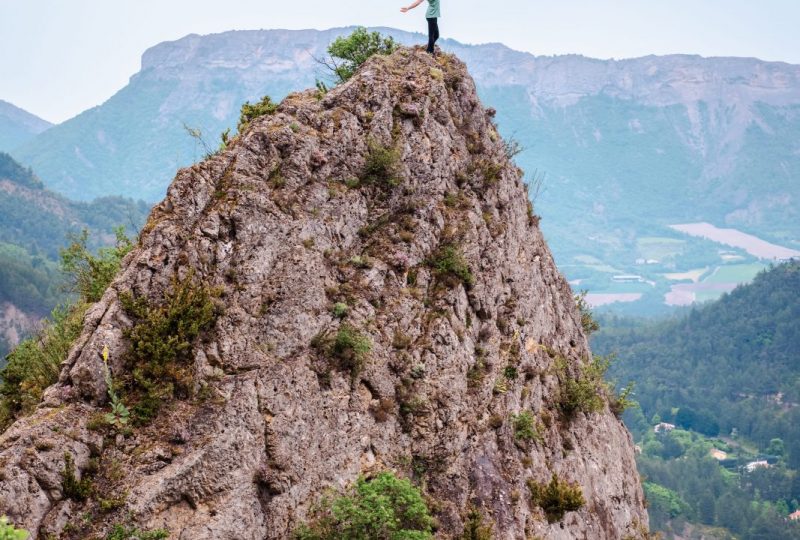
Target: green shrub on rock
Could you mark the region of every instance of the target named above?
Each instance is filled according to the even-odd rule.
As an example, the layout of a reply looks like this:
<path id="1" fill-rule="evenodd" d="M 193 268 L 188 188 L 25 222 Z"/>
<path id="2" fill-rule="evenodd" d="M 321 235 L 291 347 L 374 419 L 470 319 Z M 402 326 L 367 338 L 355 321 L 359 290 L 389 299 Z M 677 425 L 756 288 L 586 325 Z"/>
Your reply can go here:
<path id="1" fill-rule="evenodd" d="M 295 533 L 296 540 L 428 540 L 433 538 L 432 531 L 434 522 L 422 495 L 408 480 L 398 478 L 390 472 L 382 472 L 372 479 L 359 478 L 355 485 L 342 495 L 323 499 L 316 509 L 309 523 L 300 527 Z"/>
<path id="2" fill-rule="evenodd" d="M 61 251 L 61 269 L 68 276 L 71 289 L 78 294 L 84 302 L 91 303 L 98 302 L 119 270 L 122 259 L 133 249 L 133 242 L 125 235 L 124 228 L 120 227 L 115 230 L 116 238 L 116 246 L 99 249 L 97 255 L 92 254 L 87 247 L 88 233 L 85 229 L 80 235 L 72 236 L 70 245 Z"/>
<path id="3" fill-rule="evenodd" d="M 0 519 L 0 540 L 26 540 L 29 538 L 29 534 L 26 530 L 17 529 L 11 524 L 6 516 L 2 516 Z"/>
<path id="4" fill-rule="evenodd" d="M 164 529 L 158 529 L 150 531 L 143 531 L 135 527 L 128 527 L 121 524 L 115 524 L 107 535 L 105 540 L 163 540 L 169 538 L 169 532 Z"/>
<path id="5" fill-rule="evenodd" d="M 22 415 L 29 414 L 41 400 L 44 390 L 57 381 L 61 365 L 66 358 L 73 342 L 79 335 L 82 328 L 82 321 L 87 305 L 82 303 L 69 307 L 57 307 L 52 313 L 49 320 L 44 321 L 41 329 L 36 336 L 23 341 L 7 357 L 8 363 L 0 372 L 0 431 Z"/>
<path id="6" fill-rule="evenodd" d="M 56 382 L 62 363 L 66 358 L 72 344 L 80 334 L 84 315 L 90 304 L 99 300 L 119 270 L 122 259 L 133 247 L 133 242 L 125 235 L 123 227 L 116 231 L 116 246 L 101 248 L 96 255 L 87 248 L 88 235 L 86 231 L 72 238 L 71 244 L 61 252 L 61 267 L 73 292 L 77 293 L 78 298 L 72 305 L 56 307 L 49 319 L 44 321 L 38 334 L 21 342 L 8 356 L 8 363 L 0 372 L 0 432 L 19 416 L 30 413 L 41 400 L 44 390 Z"/>
<path id="7" fill-rule="evenodd" d="M 400 184 L 399 173 L 399 153 L 395 148 L 388 146 L 384 146 L 372 138 L 367 141 L 368 149 L 368 154 L 366 158 L 365 164 L 359 179 L 361 183 L 378 185 L 388 187 L 394 187 Z"/>
<path id="8" fill-rule="evenodd" d="M 559 357 L 556 361 L 556 373 L 560 383 L 558 399 L 558 406 L 560 410 L 567 419 L 573 419 L 577 413 L 582 412 L 587 414 L 600 411 L 604 405 L 603 392 L 605 385 L 603 378 L 605 371 L 601 365 L 596 362 L 589 363 L 576 377 L 569 372 L 566 359 Z"/>
<path id="9" fill-rule="evenodd" d="M 587 337 L 600 329 L 599 323 L 594 318 L 591 308 L 586 299 L 588 291 L 583 291 L 574 297 L 581 317 L 581 323 L 584 333 Z"/>
<path id="10" fill-rule="evenodd" d="M 120 294 L 120 300 L 124 309 L 134 321 L 134 325 L 124 333 L 131 342 L 129 360 L 132 376 L 123 382 L 126 389 L 137 395 L 138 401 L 130 410 L 137 421 L 146 423 L 156 415 L 163 400 L 175 397 L 189 397 L 192 393 L 193 382 L 192 378 L 193 344 L 201 333 L 211 328 L 218 315 L 213 299 L 217 292 L 204 285 L 198 285 L 190 275 L 182 281 L 174 278 L 171 290 L 167 292 L 163 302 L 155 304 L 144 298 L 135 298 L 129 293 Z"/>
<path id="11" fill-rule="evenodd" d="M 461 537 L 461 540 L 492 540 L 493 536 L 493 526 L 491 522 L 484 522 L 484 517 L 478 509 L 474 508 L 470 510 L 465 523 L 464 531 Z"/>

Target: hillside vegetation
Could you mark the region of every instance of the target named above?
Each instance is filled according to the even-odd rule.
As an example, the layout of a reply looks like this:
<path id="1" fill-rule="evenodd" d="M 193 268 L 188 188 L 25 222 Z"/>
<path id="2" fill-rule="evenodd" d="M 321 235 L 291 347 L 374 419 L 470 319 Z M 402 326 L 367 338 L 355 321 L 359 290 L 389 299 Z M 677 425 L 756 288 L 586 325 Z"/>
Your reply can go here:
<path id="1" fill-rule="evenodd" d="M 26 168 L 16 162 L 8 153 L 0 152 L 0 179 L 5 179 L 22 186 L 34 189 L 40 189 L 44 187 L 41 181 L 33 172 L 31 168 Z"/>
<path id="2" fill-rule="evenodd" d="M 121 225 L 134 230 L 140 227 L 150 208 L 148 204 L 117 196 L 100 198 L 90 202 L 76 202 L 45 188 L 36 174 L 29 168 L 24 167 L 8 155 L 0 152 L 0 243 L 14 244 L 23 248 L 33 255 L 39 255 L 52 260 L 56 260 L 60 248 L 66 244 L 68 233 L 79 233 L 84 229 L 91 231 L 91 247 L 106 245 L 114 241 L 114 228 Z"/>
<path id="3" fill-rule="evenodd" d="M 738 288 L 715 303 L 694 309 L 679 319 L 641 327 L 618 320 L 610 320 L 593 341 L 599 352 L 617 352 L 622 360 L 617 365 L 615 375 L 623 382 L 636 380 L 638 400 L 647 419 L 658 413 L 664 421 L 673 417 L 672 410 L 677 407 L 683 411 L 677 419 L 686 427 L 710 435 L 727 434 L 734 430 L 765 448 L 773 437 L 784 438 L 791 465 L 800 467 L 800 431 L 796 429 L 800 416 L 800 357 L 800 324 L 800 264 L 794 263 L 776 267 L 759 275 L 752 284 Z"/>

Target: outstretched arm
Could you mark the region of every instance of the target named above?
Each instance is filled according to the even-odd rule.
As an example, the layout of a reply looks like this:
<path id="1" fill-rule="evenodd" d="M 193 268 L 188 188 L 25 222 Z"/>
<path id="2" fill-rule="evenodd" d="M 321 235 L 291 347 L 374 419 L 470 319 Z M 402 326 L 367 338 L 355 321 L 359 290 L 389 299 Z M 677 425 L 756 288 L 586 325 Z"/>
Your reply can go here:
<path id="1" fill-rule="evenodd" d="M 401 12 L 405 13 L 412 9 L 413 9 L 420 5 L 424 0 L 417 0 L 410 5 L 406 7 L 401 8 Z"/>

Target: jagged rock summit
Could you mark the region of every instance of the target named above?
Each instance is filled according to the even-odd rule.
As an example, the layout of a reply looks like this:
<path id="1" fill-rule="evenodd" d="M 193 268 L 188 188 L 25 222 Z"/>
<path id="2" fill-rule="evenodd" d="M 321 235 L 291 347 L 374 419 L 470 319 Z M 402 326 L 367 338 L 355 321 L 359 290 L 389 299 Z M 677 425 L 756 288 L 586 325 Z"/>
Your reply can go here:
<path id="1" fill-rule="evenodd" d="M 312 90 L 288 96 L 276 110 L 257 119 L 222 152 L 178 173 L 165 200 L 155 208 L 137 246 L 100 302 L 89 310 L 82 333 L 39 409 L 0 435 L 0 512 L 41 538 L 104 538 L 115 522 L 168 530 L 172 539 L 288 539 L 327 489 L 343 489 L 358 478 L 389 469 L 421 486 L 437 521 L 436 538 L 461 538 L 469 511 L 477 509 L 493 527 L 492 538 L 635 538 L 647 521 L 630 435 L 609 408 L 604 392 L 596 413 L 565 408 L 565 384 L 579 379 L 591 355 L 571 289 L 557 270 L 530 207 L 522 179 L 462 63 L 452 55 L 432 56 L 406 47 L 389 56 L 371 58 L 351 80 L 323 95 Z M 97 419 L 109 410 L 102 350 L 107 346 L 112 377 L 133 385 L 132 334 L 143 316 L 131 306 L 163 304 L 188 282 L 206 288 L 216 305 L 212 319 L 177 356 L 183 368 L 168 367 L 163 375 L 175 383 L 147 424 L 115 431 Z M 552 523 L 532 497 L 532 484 L 546 484 L 553 476 L 580 485 L 585 503 Z M 142 400 L 141 388 L 122 397 L 131 405 Z M 86 495 L 79 480 L 92 482 Z"/>

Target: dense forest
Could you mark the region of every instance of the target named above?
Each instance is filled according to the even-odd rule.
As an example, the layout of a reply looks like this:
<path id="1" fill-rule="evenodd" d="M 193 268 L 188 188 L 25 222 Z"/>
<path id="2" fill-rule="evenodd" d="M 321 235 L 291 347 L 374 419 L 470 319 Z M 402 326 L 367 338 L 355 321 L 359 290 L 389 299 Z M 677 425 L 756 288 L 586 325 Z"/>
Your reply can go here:
<path id="1" fill-rule="evenodd" d="M 651 519 L 656 529 L 676 531 L 687 525 L 722 528 L 711 532 L 712 537 L 726 538 L 731 534 L 744 539 L 800 538 L 800 529 L 785 518 L 800 507 L 800 434 L 796 426 L 800 418 L 800 262 L 780 265 L 762 273 L 751 284 L 739 287 L 716 302 L 693 309 L 670 320 L 654 322 L 608 317 L 601 319 L 602 330 L 593 338 L 593 349 L 601 354 L 616 353 L 619 358 L 611 372 L 620 385 L 635 381 L 635 397 L 641 408 L 626 412 L 626 421 L 641 449 L 639 465 L 651 505 Z M 656 434 L 653 427 L 663 422 L 671 425 Z"/>
<path id="2" fill-rule="evenodd" d="M 26 168 L 16 162 L 8 153 L 0 152 L 0 179 L 6 179 L 17 184 L 30 188 L 37 189 L 41 189 L 44 187 L 41 181 L 33 172 L 31 168 Z"/>

